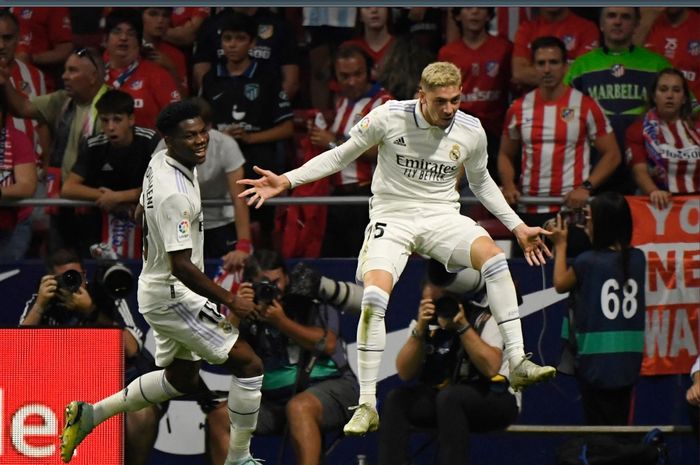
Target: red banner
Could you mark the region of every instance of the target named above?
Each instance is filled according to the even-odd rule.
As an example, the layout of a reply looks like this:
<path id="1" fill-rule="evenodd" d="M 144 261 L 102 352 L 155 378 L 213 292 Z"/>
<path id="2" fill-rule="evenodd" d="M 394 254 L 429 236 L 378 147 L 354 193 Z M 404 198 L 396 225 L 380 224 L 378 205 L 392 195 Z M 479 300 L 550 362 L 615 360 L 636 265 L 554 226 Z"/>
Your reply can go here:
<path id="1" fill-rule="evenodd" d="M 63 413 L 65 405 L 73 400 L 96 401 L 123 388 L 123 357 L 121 329 L 60 329 L 14 328 L 0 330 L 0 462 L 4 465 L 59 464 L 59 435 L 63 426 Z M 71 464 L 78 465 L 121 465 L 123 461 L 122 421 L 120 416 L 104 422 L 79 446 Z"/>
<path id="2" fill-rule="evenodd" d="M 642 375 L 654 375 L 688 373 L 698 353 L 700 342 L 700 196 L 677 196 L 668 208 L 661 210 L 654 207 L 646 197 L 627 197 L 632 213 L 634 225 L 632 242 L 634 246 L 644 251 L 647 260 L 646 305 L 645 357 L 642 366 Z"/>

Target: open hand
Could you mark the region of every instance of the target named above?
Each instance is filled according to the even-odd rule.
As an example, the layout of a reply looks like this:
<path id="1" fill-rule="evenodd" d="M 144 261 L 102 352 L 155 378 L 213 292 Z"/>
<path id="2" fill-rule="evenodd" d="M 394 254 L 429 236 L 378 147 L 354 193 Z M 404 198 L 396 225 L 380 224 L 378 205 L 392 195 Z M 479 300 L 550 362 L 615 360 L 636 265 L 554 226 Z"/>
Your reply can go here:
<path id="1" fill-rule="evenodd" d="M 235 182 L 245 186 L 251 186 L 239 194 L 238 197 L 243 198 L 247 197 L 247 205 L 250 206 L 254 204 L 256 209 L 261 207 L 266 199 L 276 196 L 289 188 L 290 184 L 289 180 L 283 175 L 277 175 L 271 171 L 254 166 L 254 171 L 262 176 L 257 179 L 242 179 Z"/>
<path id="2" fill-rule="evenodd" d="M 552 232 L 546 230 L 540 227 L 530 227 L 521 222 L 513 231 L 520 245 L 524 252 L 525 259 L 529 265 L 543 265 L 547 262 L 545 257 L 553 257 L 551 252 L 542 239 L 541 235 L 551 236 Z"/>

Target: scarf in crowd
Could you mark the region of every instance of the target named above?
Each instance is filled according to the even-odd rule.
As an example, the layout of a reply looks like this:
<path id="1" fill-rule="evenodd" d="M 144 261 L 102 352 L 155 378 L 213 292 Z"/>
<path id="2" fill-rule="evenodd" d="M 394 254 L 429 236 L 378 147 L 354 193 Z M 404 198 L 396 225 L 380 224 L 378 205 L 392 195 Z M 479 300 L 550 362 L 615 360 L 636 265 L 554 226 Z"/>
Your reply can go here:
<path id="1" fill-rule="evenodd" d="M 664 190 L 668 190 L 668 177 L 667 162 L 670 157 L 664 155 L 664 153 L 669 154 L 682 150 L 675 147 L 665 142 L 661 142 L 659 138 L 660 128 L 661 124 L 665 124 L 659 117 L 656 109 L 652 109 L 645 114 L 642 124 L 642 132 L 644 143 L 648 156 L 648 162 L 653 169 L 655 177 L 661 185 L 657 186 Z M 688 136 L 695 144 L 700 145 L 700 136 L 686 121 L 682 121 L 682 126 Z M 681 157 L 672 157 L 678 159 L 684 159 Z"/>
<path id="2" fill-rule="evenodd" d="M 110 83 L 111 86 L 115 89 L 120 89 L 132 75 L 136 70 L 140 64 L 140 60 L 135 60 Z M 107 62 L 105 66 L 106 73 L 105 76 L 105 81 L 109 84 L 110 75 L 111 63 Z"/>

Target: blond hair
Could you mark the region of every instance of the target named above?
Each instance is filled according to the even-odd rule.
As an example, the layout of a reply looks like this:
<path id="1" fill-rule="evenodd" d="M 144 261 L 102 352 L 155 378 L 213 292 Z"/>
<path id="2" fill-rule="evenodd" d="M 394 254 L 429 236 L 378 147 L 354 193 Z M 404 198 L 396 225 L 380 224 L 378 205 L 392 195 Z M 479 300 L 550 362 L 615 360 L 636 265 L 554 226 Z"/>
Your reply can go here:
<path id="1" fill-rule="evenodd" d="M 457 86 L 461 86 L 462 80 L 460 69 L 452 63 L 448 62 L 434 62 L 425 67 L 421 75 L 420 85 L 423 90 L 431 90 L 440 87 Z"/>

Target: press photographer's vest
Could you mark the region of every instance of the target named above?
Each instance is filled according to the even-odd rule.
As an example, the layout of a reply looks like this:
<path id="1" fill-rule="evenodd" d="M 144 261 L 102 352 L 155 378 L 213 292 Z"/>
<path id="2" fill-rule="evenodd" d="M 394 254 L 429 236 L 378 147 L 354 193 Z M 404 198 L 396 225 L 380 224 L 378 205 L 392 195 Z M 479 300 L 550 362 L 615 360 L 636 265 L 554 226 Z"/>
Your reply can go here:
<path id="1" fill-rule="evenodd" d="M 441 388 L 448 384 L 469 383 L 491 383 L 490 379 L 481 374 L 462 347 L 459 335 L 452 331 L 445 331 L 440 328 L 434 331 L 426 333 L 424 344 L 425 359 L 420 377 L 420 381 L 426 384 Z M 491 313 L 481 308 L 470 308 L 465 309 L 468 321 L 480 336 Z"/>
<path id="2" fill-rule="evenodd" d="M 576 350 L 575 371 L 576 377 L 597 388 L 613 389 L 632 385 L 638 380 L 641 365 L 644 343 L 645 313 L 645 261 L 643 253 L 638 249 L 631 248 L 627 275 L 624 279 L 619 253 L 611 250 L 601 251 L 593 250 L 585 252 L 575 259 L 574 265 L 577 281 L 574 293 L 573 312 Z M 569 324 L 565 319 L 563 337 L 568 338 Z"/>
<path id="3" fill-rule="evenodd" d="M 311 355 L 310 351 L 304 349 L 273 327 L 262 324 L 250 325 L 242 334 L 262 359 L 265 373 L 262 389 L 267 395 L 286 397 L 299 380 L 300 370 L 300 363 L 302 369 L 308 366 Z M 331 357 L 322 353 L 313 363 L 311 371 L 305 384 L 313 384 L 327 379 L 340 377 L 349 369 L 346 359 L 336 361 Z M 328 312 L 335 310 L 326 305 L 317 305 L 318 314 L 312 322 L 301 322 L 301 324 L 325 327 L 328 320 Z M 344 344 L 338 333 L 337 344 Z M 338 328 L 327 328 L 336 332 Z"/>

